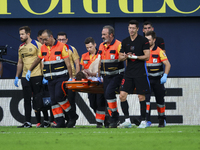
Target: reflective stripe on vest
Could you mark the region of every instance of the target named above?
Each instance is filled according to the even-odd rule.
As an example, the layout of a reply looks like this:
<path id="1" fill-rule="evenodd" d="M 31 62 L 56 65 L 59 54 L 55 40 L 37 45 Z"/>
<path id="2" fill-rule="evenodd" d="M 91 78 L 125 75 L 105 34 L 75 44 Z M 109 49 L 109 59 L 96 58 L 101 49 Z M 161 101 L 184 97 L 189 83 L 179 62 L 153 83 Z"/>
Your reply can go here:
<path id="1" fill-rule="evenodd" d="M 163 71 L 159 71 L 161 72 L 152 73 L 148 73 L 149 76 L 154 76 L 152 77 L 160 76 L 165 72 Z"/>
<path id="2" fill-rule="evenodd" d="M 60 60 L 48 61 L 43 62 L 44 65 L 47 65 L 61 63 L 65 61 L 62 59 Z"/>
<path id="3" fill-rule="evenodd" d="M 64 71 L 54 72 L 48 73 L 44 73 L 44 75 L 43 75 L 45 78 L 53 76 L 57 76 L 64 75 L 66 74 L 67 76 L 68 70 L 62 70 Z"/>
<path id="4" fill-rule="evenodd" d="M 117 59 L 113 59 L 115 60 L 101 60 L 101 63 L 105 62 L 106 63 L 115 63 L 120 61 Z"/>
<path id="5" fill-rule="evenodd" d="M 120 73 L 125 71 L 125 68 L 123 68 L 118 70 L 112 71 L 100 71 L 101 74 L 111 75 L 120 74 Z"/>

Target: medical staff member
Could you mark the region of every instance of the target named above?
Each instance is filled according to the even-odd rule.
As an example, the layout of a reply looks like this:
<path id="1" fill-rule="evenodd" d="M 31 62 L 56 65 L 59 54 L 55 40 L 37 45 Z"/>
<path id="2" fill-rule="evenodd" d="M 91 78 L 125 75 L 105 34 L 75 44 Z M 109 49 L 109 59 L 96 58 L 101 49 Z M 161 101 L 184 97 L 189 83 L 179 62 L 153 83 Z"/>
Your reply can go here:
<path id="1" fill-rule="evenodd" d="M 35 66 L 40 63 L 41 60 L 44 59 L 44 66 L 43 71 L 45 79 L 48 80 L 48 87 L 52 103 L 52 110 L 57 126 L 53 126 L 53 127 L 58 128 L 62 128 L 66 127 L 63 113 L 63 109 L 66 113 L 67 111 L 70 119 L 67 125 L 68 128 L 71 128 L 75 126 L 77 118 L 75 111 L 71 110 L 71 107 L 67 97 L 64 94 L 61 86 L 63 81 L 67 81 L 67 80 L 71 81 L 72 75 L 71 66 L 69 60 L 69 54 L 67 50 L 66 52 L 66 45 L 54 39 L 52 31 L 51 31 L 47 29 L 43 31 L 42 36 L 44 43 L 41 48 L 41 50 L 38 56 L 33 63 L 29 69 L 26 75 L 27 80 L 29 80 L 32 71 L 34 71 Z M 69 73 L 69 77 L 67 76 Z"/>

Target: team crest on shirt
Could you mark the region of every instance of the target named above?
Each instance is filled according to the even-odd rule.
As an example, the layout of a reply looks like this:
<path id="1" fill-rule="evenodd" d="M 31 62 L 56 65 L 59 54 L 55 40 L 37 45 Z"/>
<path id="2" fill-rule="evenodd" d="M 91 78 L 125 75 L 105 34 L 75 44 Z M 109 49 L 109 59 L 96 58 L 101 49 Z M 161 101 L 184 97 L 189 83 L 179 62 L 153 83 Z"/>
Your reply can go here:
<path id="1" fill-rule="evenodd" d="M 68 51 L 67 47 L 65 48 L 66 52 Z"/>
<path id="2" fill-rule="evenodd" d="M 153 59 L 153 63 L 157 63 L 157 59 Z"/>
<path id="3" fill-rule="evenodd" d="M 115 55 L 110 55 L 110 59 L 115 59 Z"/>
<path id="4" fill-rule="evenodd" d="M 132 51 L 134 51 L 135 47 L 133 46 L 131 46 L 130 49 Z"/>
<path id="5" fill-rule="evenodd" d="M 166 58 L 166 55 L 163 51 L 163 54 Z"/>
<path id="6" fill-rule="evenodd" d="M 56 60 L 60 60 L 60 56 L 56 56 Z"/>
<path id="7" fill-rule="evenodd" d="M 33 51 L 32 50 L 32 48 L 29 48 L 29 52 Z"/>

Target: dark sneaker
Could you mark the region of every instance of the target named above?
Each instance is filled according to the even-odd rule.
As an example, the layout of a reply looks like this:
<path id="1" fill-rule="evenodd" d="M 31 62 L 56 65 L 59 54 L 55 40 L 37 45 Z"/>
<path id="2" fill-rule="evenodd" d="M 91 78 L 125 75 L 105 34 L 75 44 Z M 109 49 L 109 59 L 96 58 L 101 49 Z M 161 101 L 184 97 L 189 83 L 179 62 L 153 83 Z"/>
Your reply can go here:
<path id="1" fill-rule="evenodd" d="M 40 127 L 47 128 L 51 126 L 50 122 L 48 121 L 44 121 Z"/>
<path id="2" fill-rule="evenodd" d="M 141 121 L 135 118 L 134 117 L 133 122 L 136 126 L 139 126 L 141 122 Z"/>
<path id="3" fill-rule="evenodd" d="M 76 117 L 72 119 L 71 119 L 67 122 L 67 126 L 65 127 L 69 128 L 73 128 L 75 126 L 76 122 L 76 121 L 79 117 L 77 114 Z"/>
<path id="4" fill-rule="evenodd" d="M 17 128 L 31 128 L 32 126 L 30 122 L 26 122 L 21 126 L 17 126 Z"/>
<path id="5" fill-rule="evenodd" d="M 165 127 L 166 123 L 165 119 L 159 119 L 159 123 L 158 127 Z"/>
<path id="6" fill-rule="evenodd" d="M 111 128 L 117 128 L 118 125 L 119 127 L 120 121 L 119 120 L 115 120 L 111 122 L 109 126 Z"/>
<path id="7" fill-rule="evenodd" d="M 97 124 L 96 128 L 102 128 L 103 127 L 103 123 L 97 122 Z"/>

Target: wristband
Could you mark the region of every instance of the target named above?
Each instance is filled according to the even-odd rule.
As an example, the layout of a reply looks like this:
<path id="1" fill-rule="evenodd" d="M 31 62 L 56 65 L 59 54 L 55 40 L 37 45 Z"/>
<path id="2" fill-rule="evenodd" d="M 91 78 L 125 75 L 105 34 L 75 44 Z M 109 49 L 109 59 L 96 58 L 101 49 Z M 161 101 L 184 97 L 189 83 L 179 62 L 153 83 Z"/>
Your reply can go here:
<path id="1" fill-rule="evenodd" d="M 131 59 L 137 59 L 137 56 L 133 55 L 128 55 L 128 58 Z"/>

